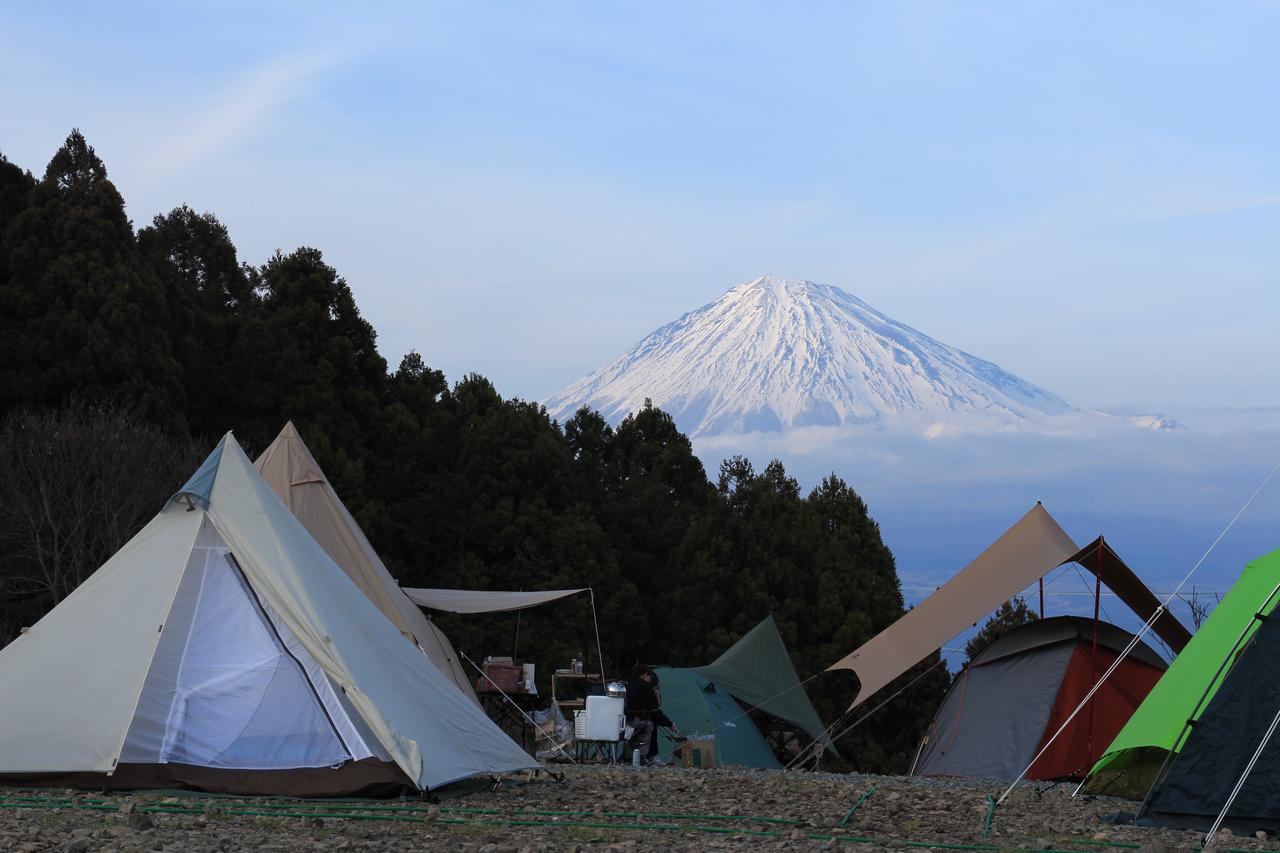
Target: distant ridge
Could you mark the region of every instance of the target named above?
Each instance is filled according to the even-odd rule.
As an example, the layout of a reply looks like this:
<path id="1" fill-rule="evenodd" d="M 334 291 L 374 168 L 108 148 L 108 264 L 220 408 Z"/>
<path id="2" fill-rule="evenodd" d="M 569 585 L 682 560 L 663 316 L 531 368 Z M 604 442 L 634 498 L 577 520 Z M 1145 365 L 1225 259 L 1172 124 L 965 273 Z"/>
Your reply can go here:
<path id="1" fill-rule="evenodd" d="M 615 423 L 642 406 L 646 397 L 673 415 L 683 431 L 695 436 L 781 431 L 808 426 L 851 427 L 863 425 L 937 431 L 955 423 L 988 429 L 1041 425 L 1056 417 L 1073 414 L 1124 421 L 1150 429 L 1178 428 L 1172 420 L 1160 415 L 1112 416 L 1079 407 L 984 360 L 947 345 L 889 317 L 841 289 L 808 281 L 764 276 L 730 289 L 720 298 L 651 333 L 625 353 L 544 401 L 553 416 L 563 421 L 585 404 Z"/>

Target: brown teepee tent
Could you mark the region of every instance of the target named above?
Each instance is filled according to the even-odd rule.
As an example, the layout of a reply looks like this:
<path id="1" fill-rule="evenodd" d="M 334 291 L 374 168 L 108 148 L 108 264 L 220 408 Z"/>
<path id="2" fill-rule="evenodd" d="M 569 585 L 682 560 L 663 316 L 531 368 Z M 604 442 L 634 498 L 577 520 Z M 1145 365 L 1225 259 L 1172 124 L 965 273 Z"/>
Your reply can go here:
<path id="1" fill-rule="evenodd" d="M 254 464 L 272 489 L 330 556 L 406 638 L 420 648 L 458 687 L 465 695 L 478 704 L 478 700 L 449 639 L 402 591 L 330 484 L 291 421 Z"/>

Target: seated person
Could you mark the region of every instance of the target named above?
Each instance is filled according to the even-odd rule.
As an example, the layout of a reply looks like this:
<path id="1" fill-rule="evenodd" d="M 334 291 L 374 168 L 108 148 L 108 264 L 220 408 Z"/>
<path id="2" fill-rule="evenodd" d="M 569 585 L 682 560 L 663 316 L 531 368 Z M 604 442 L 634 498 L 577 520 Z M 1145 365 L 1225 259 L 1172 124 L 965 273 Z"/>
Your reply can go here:
<path id="1" fill-rule="evenodd" d="M 624 712 L 627 722 L 634 730 L 632 742 L 640 752 L 644 764 L 652 764 L 657 754 L 657 726 L 663 726 L 678 732 L 676 725 L 660 708 L 661 700 L 658 677 L 652 669 L 643 665 L 637 665 L 628 684 Z"/>

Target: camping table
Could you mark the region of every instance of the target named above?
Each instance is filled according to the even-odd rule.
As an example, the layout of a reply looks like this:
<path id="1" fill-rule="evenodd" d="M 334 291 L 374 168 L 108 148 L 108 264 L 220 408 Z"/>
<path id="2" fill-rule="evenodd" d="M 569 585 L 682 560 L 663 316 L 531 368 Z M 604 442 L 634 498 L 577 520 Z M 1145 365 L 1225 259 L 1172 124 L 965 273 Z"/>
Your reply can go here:
<path id="1" fill-rule="evenodd" d="M 626 738 L 620 738 L 616 740 L 607 741 L 580 739 L 574 739 L 574 759 L 583 762 L 595 760 L 610 764 L 617 764 L 623 760 L 626 744 Z"/>
<path id="2" fill-rule="evenodd" d="M 604 695 L 604 685 L 601 675 L 597 673 L 576 672 L 569 670 L 557 669 L 551 675 L 551 701 L 559 705 L 562 713 L 567 719 L 572 719 L 573 711 L 585 709 L 585 698 L 590 692 L 593 685 L 599 688 L 599 694 Z"/>
<path id="3" fill-rule="evenodd" d="M 489 690 L 477 687 L 476 693 L 487 716 L 524 749 L 532 755 L 536 749 L 536 731 L 530 720 L 538 699 L 537 693 L 522 691 L 508 691 L 505 696 L 491 685 Z"/>

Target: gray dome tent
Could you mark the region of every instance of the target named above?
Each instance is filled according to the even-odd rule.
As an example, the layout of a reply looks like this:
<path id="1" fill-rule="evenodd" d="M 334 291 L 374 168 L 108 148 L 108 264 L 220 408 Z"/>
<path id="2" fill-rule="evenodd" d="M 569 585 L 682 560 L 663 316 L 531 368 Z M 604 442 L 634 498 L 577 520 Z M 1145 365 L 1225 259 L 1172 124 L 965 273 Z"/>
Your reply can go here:
<path id="1" fill-rule="evenodd" d="M 1097 657 L 1093 657 L 1094 620 L 1064 615 L 1032 622 L 1010 631 L 978 655 L 954 681 L 928 728 L 912 770 L 912 775 L 950 775 L 1005 780 L 1017 778 L 1105 670 L 1134 637 L 1130 633 L 1107 622 L 1097 622 Z M 1167 664 L 1146 644 L 1140 642 L 1103 685 L 1094 699 L 1029 770 L 1028 779 L 1053 779 L 1083 776 L 1166 670 Z"/>

